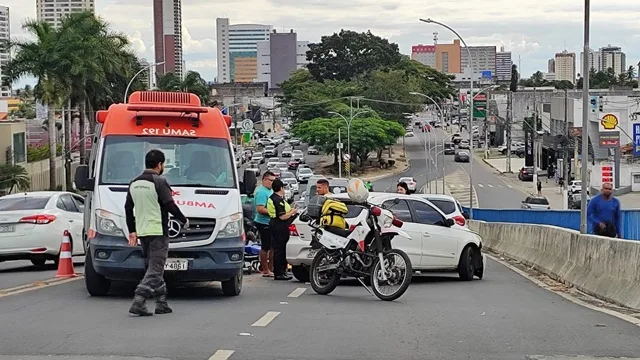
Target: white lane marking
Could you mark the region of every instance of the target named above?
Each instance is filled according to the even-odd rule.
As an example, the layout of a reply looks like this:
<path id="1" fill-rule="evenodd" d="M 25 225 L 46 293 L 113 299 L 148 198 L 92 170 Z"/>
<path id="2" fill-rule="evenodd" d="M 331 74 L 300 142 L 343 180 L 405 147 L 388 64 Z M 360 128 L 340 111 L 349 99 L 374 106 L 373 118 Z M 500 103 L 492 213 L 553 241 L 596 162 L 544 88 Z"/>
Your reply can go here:
<path id="1" fill-rule="evenodd" d="M 449 187 L 454 188 L 455 188 L 455 185 L 453 184 L 449 184 Z"/>
<path id="2" fill-rule="evenodd" d="M 255 327 L 265 327 L 279 315 L 281 314 L 281 312 L 271 311 L 269 311 L 263 316 L 250 326 Z"/>
<path id="3" fill-rule="evenodd" d="M 290 298 L 297 298 L 303 294 L 307 289 L 305 288 L 296 288 L 295 290 L 291 292 L 288 296 Z"/>
<path id="4" fill-rule="evenodd" d="M 484 187 L 484 185 L 482 184 L 476 184 L 480 187 Z"/>
<path id="5" fill-rule="evenodd" d="M 507 185 L 507 187 L 511 189 L 512 188 L 514 187 L 511 185 Z"/>
<path id="6" fill-rule="evenodd" d="M 226 360 L 230 358 L 234 353 L 236 351 L 232 350 L 218 350 L 208 359 L 211 360 Z"/>
<path id="7" fill-rule="evenodd" d="M 491 188 L 493 188 L 493 185 L 489 184 L 487 185 Z"/>

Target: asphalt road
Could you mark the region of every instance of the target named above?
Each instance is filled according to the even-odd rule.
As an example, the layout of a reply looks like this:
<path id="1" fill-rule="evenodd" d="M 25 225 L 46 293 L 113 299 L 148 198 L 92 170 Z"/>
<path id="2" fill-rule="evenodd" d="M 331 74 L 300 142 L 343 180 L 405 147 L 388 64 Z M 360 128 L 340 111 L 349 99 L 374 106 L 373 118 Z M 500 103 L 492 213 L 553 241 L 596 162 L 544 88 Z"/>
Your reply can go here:
<path id="1" fill-rule="evenodd" d="M 229 298 L 222 296 L 218 284 L 202 284 L 170 289 L 170 304 L 174 307 L 175 313 L 147 318 L 133 318 L 126 315 L 132 296 L 132 286 L 118 285 L 108 298 L 92 298 L 87 293 L 82 279 L 13 295 L 0 293 L 0 360 L 117 359 L 254 360 L 310 360 L 467 359 L 512 360 L 518 359 L 583 360 L 640 356 L 640 328 L 611 316 L 582 307 L 539 287 L 500 264 L 489 260 L 484 280 L 460 282 L 455 275 L 434 275 L 416 278 L 405 295 L 393 303 L 382 302 L 371 296 L 359 285 L 349 282 L 344 283 L 330 296 L 315 295 L 308 285 L 295 282 L 278 282 L 255 275 L 245 276 L 243 293 L 239 297 Z M 53 268 L 42 272 L 30 271 L 23 278 L 52 276 Z M 0 269 L 0 280 L 4 286 L 5 277 L 21 272 L 1 272 L 11 263 L 4 263 Z M 417 145 L 407 144 L 407 150 L 411 157 L 421 155 Z M 408 172 L 420 174 L 420 167 L 415 163 Z M 416 160 L 424 163 L 424 156 Z"/>

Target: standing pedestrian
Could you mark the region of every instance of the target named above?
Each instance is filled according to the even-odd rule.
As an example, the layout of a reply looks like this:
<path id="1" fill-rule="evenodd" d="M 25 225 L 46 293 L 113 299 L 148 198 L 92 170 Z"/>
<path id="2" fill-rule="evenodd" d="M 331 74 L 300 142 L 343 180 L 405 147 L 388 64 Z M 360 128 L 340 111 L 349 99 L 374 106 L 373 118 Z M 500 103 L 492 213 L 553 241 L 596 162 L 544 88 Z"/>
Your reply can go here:
<path id="1" fill-rule="evenodd" d="M 537 191 L 538 195 L 542 195 L 541 190 L 542 192 L 542 184 L 540 179 L 538 179 L 537 182 Z"/>
<path id="2" fill-rule="evenodd" d="M 297 213 L 297 209 L 293 208 L 284 200 L 285 194 L 284 184 L 280 179 L 276 179 L 272 185 L 273 194 L 269 197 L 268 206 L 267 204 L 270 218 L 270 226 L 272 237 L 274 280 L 280 280 L 287 281 L 293 278 L 286 274 L 287 263 L 286 258 L 286 246 L 290 237 L 289 226 L 294 217 Z"/>
<path id="3" fill-rule="evenodd" d="M 255 193 L 254 198 L 256 210 L 255 213 L 254 222 L 260 234 L 261 240 L 261 245 L 260 260 L 262 276 L 265 277 L 273 277 L 273 263 L 272 240 L 272 235 L 269 227 L 270 219 L 267 205 L 269 198 L 272 194 L 272 185 L 276 178 L 273 172 L 267 171 L 262 175 L 262 185 L 258 187 Z"/>
<path id="4" fill-rule="evenodd" d="M 136 246 L 139 240 L 141 245 L 146 269 L 144 277 L 135 290 L 133 303 L 129 311 L 131 315 L 148 316 L 152 315 L 145 305 L 146 301 L 155 297 L 156 303 L 155 314 L 171 314 L 172 310 L 168 305 L 166 297 L 167 291 L 163 276 L 165 264 L 168 256 L 169 242 L 168 232 L 169 212 L 181 222 L 185 229 L 189 228 L 189 222 L 177 206 L 172 197 L 172 190 L 164 178 L 160 177 L 164 170 L 165 155 L 159 150 L 150 150 L 145 157 L 145 171 L 130 183 L 125 204 L 126 223 L 129 231 L 128 241 L 130 246 Z"/>
<path id="5" fill-rule="evenodd" d="M 399 182 L 397 185 L 397 193 L 400 194 L 409 194 L 409 190 L 408 185 L 404 182 Z"/>
<path id="6" fill-rule="evenodd" d="M 621 207 L 620 202 L 617 198 L 613 197 L 613 184 L 609 183 L 603 183 L 600 194 L 590 200 L 587 209 L 587 215 L 590 228 L 593 234 L 610 237 L 621 237 Z M 586 196 L 584 193 L 580 196 Z"/>

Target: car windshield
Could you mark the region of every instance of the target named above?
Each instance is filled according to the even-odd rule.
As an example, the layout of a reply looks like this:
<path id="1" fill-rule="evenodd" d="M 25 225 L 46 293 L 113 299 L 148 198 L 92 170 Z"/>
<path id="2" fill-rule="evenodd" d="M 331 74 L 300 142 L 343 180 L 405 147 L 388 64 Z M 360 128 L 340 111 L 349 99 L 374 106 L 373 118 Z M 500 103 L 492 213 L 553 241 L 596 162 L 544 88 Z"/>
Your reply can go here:
<path id="1" fill-rule="evenodd" d="M 538 205 L 549 205 L 549 203 L 547 199 L 545 198 L 530 198 L 528 202 L 529 204 Z"/>
<path id="2" fill-rule="evenodd" d="M 301 168 L 300 170 L 299 168 L 299 173 L 304 174 L 311 174 L 312 172 L 310 168 Z"/>
<path id="3" fill-rule="evenodd" d="M 163 175 L 171 186 L 185 186 L 223 188 L 232 188 L 236 187 L 235 171 L 229 142 L 224 139 L 167 137 L 151 136 L 106 136 L 100 172 L 100 185 L 127 185 L 144 170 L 144 154 L 153 149 L 160 149 L 165 155 L 165 165 L 173 165 L 173 168 L 167 170 Z"/>
<path id="4" fill-rule="evenodd" d="M 255 158 L 261 158 L 263 156 L 261 152 L 256 152 L 258 153 L 253 153 L 252 157 Z"/>
<path id="5" fill-rule="evenodd" d="M 303 152 L 300 150 L 293 150 L 293 152 L 291 153 L 298 155 L 303 155 Z"/>
<path id="6" fill-rule="evenodd" d="M 22 197 L 0 198 L 0 211 L 9 211 L 32 210 L 39 210 L 44 208 L 50 199 L 50 196 L 43 196 L 35 197 L 31 196 Z"/>
<path id="7" fill-rule="evenodd" d="M 283 178 L 283 182 L 287 184 L 296 184 L 297 182 L 295 178 Z"/>
<path id="8" fill-rule="evenodd" d="M 458 153 L 460 155 L 468 156 L 468 153 L 463 151 Z"/>
<path id="9" fill-rule="evenodd" d="M 288 179 L 290 178 L 295 180 L 295 175 L 293 173 L 289 172 L 284 172 L 281 174 L 281 178 L 284 179 Z"/>

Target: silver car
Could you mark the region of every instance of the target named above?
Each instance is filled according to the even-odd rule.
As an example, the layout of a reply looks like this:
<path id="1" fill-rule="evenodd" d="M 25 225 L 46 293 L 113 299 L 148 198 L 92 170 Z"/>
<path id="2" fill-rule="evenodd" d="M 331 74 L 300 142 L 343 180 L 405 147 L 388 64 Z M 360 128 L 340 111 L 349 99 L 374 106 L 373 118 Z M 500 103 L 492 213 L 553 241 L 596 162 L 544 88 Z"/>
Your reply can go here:
<path id="1" fill-rule="evenodd" d="M 314 175 L 312 170 L 309 168 L 299 168 L 297 172 L 297 178 L 300 183 L 306 183 L 308 182 L 310 177 Z"/>
<path id="2" fill-rule="evenodd" d="M 524 200 L 522 202 L 521 209 L 525 209 L 544 210 L 551 209 L 550 205 L 546 197 L 542 196 L 537 196 L 531 195 L 533 196 L 529 196 Z"/>

